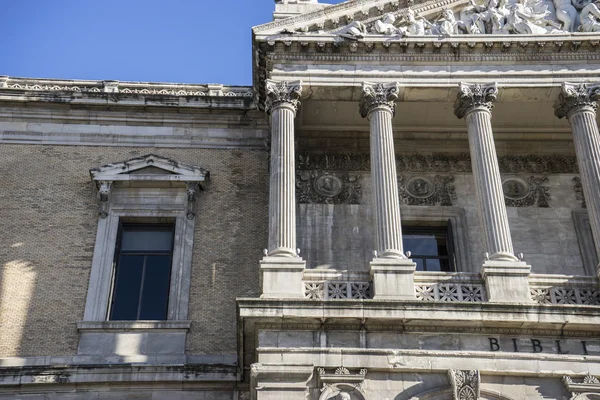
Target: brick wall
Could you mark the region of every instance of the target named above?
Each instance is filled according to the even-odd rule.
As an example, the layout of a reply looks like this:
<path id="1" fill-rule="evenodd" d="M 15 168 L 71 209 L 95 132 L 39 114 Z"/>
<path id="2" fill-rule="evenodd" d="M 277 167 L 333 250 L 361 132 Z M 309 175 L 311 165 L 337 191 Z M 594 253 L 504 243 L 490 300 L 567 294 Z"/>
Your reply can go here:
<path id="1" fill-rule="evenodd" d="M 268 194 L 267 153 L 263 151 L 68 146 L 14 145 L 0 145 L 0 357 L 18 356 L 71 355 L 76 353 L 78 337 L 75 322 L 82 320 L 97 226 L 96 190 L 90 179 L 89 168 L 120 161 L 150 153 L 201 166 L 211 172 L 211 182 L 207 191 L 200 193 L 196 226 L 190 300 L 190 319 L 194 322 L 188 340 L 187 351 L 193 354 L 232 354 L 236 353 L 235 298 L 259 295 L 259 261 L 267 241 Z"/>

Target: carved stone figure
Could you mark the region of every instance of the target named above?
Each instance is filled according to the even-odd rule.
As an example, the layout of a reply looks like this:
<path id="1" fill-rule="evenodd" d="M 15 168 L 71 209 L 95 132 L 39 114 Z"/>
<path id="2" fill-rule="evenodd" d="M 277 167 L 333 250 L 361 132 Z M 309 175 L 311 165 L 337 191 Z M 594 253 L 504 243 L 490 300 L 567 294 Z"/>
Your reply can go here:
<path id="1" fill-rule="evenodd" d="M 399 29 L 406 35 L 414 36 L 425 35 L 431 35 L 431 27 L 433 26 L 430 22 L 425 19 L 421 17 L 416 17 L 415 11 L 411 9 L 408 9 L 404 17 L 405 19 L 404 24 L 406 25 Z"/>
<path id="2" fill-rule="evenodd" d="M 366 25 L 359 21 L 354 21 L 349 24 L 334 32 L 334 33 L 347 38 L 354 39 L 361 38 L 368 34 Z"/>
<path id="3" fill-rule="evenodd" d="M 477 5 L 474 0 L 470 1 L 471 6 L 464 9 L 460 12 L 461 19 L 464 23 L 469 34 L 482 34 L 486 33 L 497 34 L 507 34 L 510 32 L 505 28 L 506 18 L 508 11 L 504 4 L 500 4 L 499 0 L 488 0 L 486 5 Z"/>
<path id="4" fill-rule="evenodd" d="M 588 3 L 581 11 L 580 16 L 580 24 L 579 30 L 586 32 L 596 32 L 600 31 L 600 10 L 597 6 L 598 2 Z"/>
<path id="5" fill-rule="evenodd" d="M 556 17 L 559 21 L 563 23 L 562 28 L 565 31 L 572 32 L 574 29 L 574 25 L 576 21 L 577 15 L 577 11 L 572 4 L 571 0 L 554 0 L 554 4 L 556 8 Z"/>
<path id="6" fill-rule="evenodd" d="M 395 35 L 400 34 L 403 32 L 394 25 L 396 21 L 395 14 L 389 13 L 384 15 L 382 19 L 376 21 L 373 26 L 372 30 L 375 33 L 386 35 Z"/>
<path id="7" fill-rule="evenodd" d="M 535 0 L 524 3 L 516 3 L 508 6 L 508 11 L 506 28 L 518 34 L 536 34 L 538 35 L 550 33 L 561 33 L 557 23 L 547 18 L 552 15 L 542 0 Z"/>
<path id="8" fill-rule="evenodd" d="M 433 34 L 445 36 L 456 35 L 462 31 L 467 32 L 467 29 L 463 21 L 460 21 L 456 19 L 452 10 L 448 9 L 443 9 L 441 16 L 434 25 L 432 29 Z"/>

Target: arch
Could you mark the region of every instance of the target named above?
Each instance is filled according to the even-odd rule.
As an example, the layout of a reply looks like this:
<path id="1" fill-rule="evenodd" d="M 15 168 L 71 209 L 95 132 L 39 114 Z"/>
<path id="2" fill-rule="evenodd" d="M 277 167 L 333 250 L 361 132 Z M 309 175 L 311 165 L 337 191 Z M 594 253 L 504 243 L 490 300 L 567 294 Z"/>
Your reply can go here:
<path id="1" fill-rule="evenodd" d="M 449 387 L 438 387 L 436 388 L 427 390 L 417 395 L 413 396 L 410 400 L 453 400 L 452 389 Z M 480 398 L 482 400 L 518 400 L 493 390 L 481 389 Z M 600 400 L 600 397 L 595 397 L 588 399 L 591 400 Z M 587 400 L 584 396 L 581 400 Z"/>

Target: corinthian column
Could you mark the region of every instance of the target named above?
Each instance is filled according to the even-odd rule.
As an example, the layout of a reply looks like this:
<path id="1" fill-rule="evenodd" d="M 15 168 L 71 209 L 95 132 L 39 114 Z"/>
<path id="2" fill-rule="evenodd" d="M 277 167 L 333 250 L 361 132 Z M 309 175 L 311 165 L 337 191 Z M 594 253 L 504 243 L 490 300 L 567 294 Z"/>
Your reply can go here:
<path id="1" fill-rule="evenodd" d="M 377 84 L 363 83 L 363 96 L 360 103 L 360 113 L 363 118 L 368 118 L 370 125 L 370 140 L 371 172 L 373 184 L 373 202 L 376 240 L 375 247 L 379 257 L 386 258 L 406 258 L 403 253 L 401 223 L 396 169 L 396 165 L 392 127 L 392 119 L 395 113 L 395 102 L 398 96 L 399 84 L 397 82 L 388 84 Z"/>
<path id="2" fill-rule="evenodd" d="M 375 225 L 375 241 L 374 246 L 377 252 L 374 261 L 369 265 L 373 279 L 375 299 L 414 299 L 415 295 L 414 282 L 414 273 L 416 265 L 404 255 L 402 241 L 401 221 L 392 126 L 392 121 L 395 111 L 395 102 L 398 96 L 399 84 L 395 82 L 386 84 L 363 83 L 363 95 L 359 106 L 362 118 L 368 118 L 370 125 L 370 140 L 371 170 L 373 185 L 373 206 Z"/>
<path id="3" fill-rule="evenodd" d="M 531 268 L 518 260 L 514 253 L 502 186 L 497 155 L 493 135 L 491 121 L 493 102 L 497 98 L 498 91 L 496 83 L 485 85 L 460 83 L 458 95 L 454 106 L 456 117 L 466 119 L 472 167 L 475 184 L 475 189 L 484 248 L 486 253 L 486 260 L 483 265 L 482 275 L 486 283 L 488 299 L 493 302 L 532 302 L 529 290 L 528 278 Z"/>
<path id="4" fill-rule="evenodd" d="M 513 248 L 504 198 L 498 160 L 491 125 L 491 113 L 498 91 L 496 83 L 484 86 L 478 84 L 472 85 L 461 83 L 459 94 L 455 103 L 455 115 L 459 118 L 466 118 L 472 167 L 475 183 L 475 189 L 484 242 L 484 247 L 490 260 L 517 261 Z"/>
<path id="5" fill-rule="evenodd" d="M 265 257 L 261 262 L 261 268 L 263 276 L 263 292 L 262 297 L 277 298 L 284 297 L 303 297 L 302 273 L 306 264 L 298 256 L 296 249 L 296 221 L 295 176 L 294 121 L 300 101 L 302 86 L 301 81 L 289 82 L 279 82 L 267 80 L 265 109 L 270 116 L 271 138 L 269 205 L 269 231 L 268 246 Z"/>
<path id="6" fill-rule="evenodd" d="M 597 254 L 600 256 L 600 135 L 596 119 L 597 101 L 600 97 L 600 84 L 580 84 L 564 83 L 559 98 L 555 104 L 555 115 L 559 118 L 568 118 L 571 126 L 582 184 Z M 600 267 L 597 272 L 600 273 Z"/>

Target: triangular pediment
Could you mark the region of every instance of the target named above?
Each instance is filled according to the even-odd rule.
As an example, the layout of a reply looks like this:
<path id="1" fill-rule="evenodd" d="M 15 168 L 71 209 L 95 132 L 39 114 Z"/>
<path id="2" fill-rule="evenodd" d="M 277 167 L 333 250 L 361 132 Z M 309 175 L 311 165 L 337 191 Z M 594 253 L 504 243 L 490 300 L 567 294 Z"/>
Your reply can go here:
<path id="1" fill-rule="evenodd" d="M 563 5 L 551 0 L 475 0 L 473 5 L 467 0 L 431 0 L 427 1 L 411 0 L 390 1 L 386 0 L 352 0 L 337 5 L 333 5 L 317 11 L 280 20 L 254 27 L 253 31 L 257 40 L 273 40 L 280 39 L 281 35 L 313 41 L 333 36 L 339 36 L 341 40 L 353 39 L 358 40 L 380 37 L 400 38 L 404 37 L 425 36 L 433 37 L 493 35 L 497 36 L 526 35 L 533 36 L 594 34 L 600 30 L 600 9 L 590 0 L 574 0 Z"/>
<path id="2" fill-rule="evenodd" d="M 136 181 L 134 180 L 157 181 L 205 182 L 209 176 L 208 171 L 198 166 L 187 164 L 153 154 L 143 156 L 120 162 L 104 165 L 90 170 L 91 177 L 95 182 L 108 181 Z"/>

